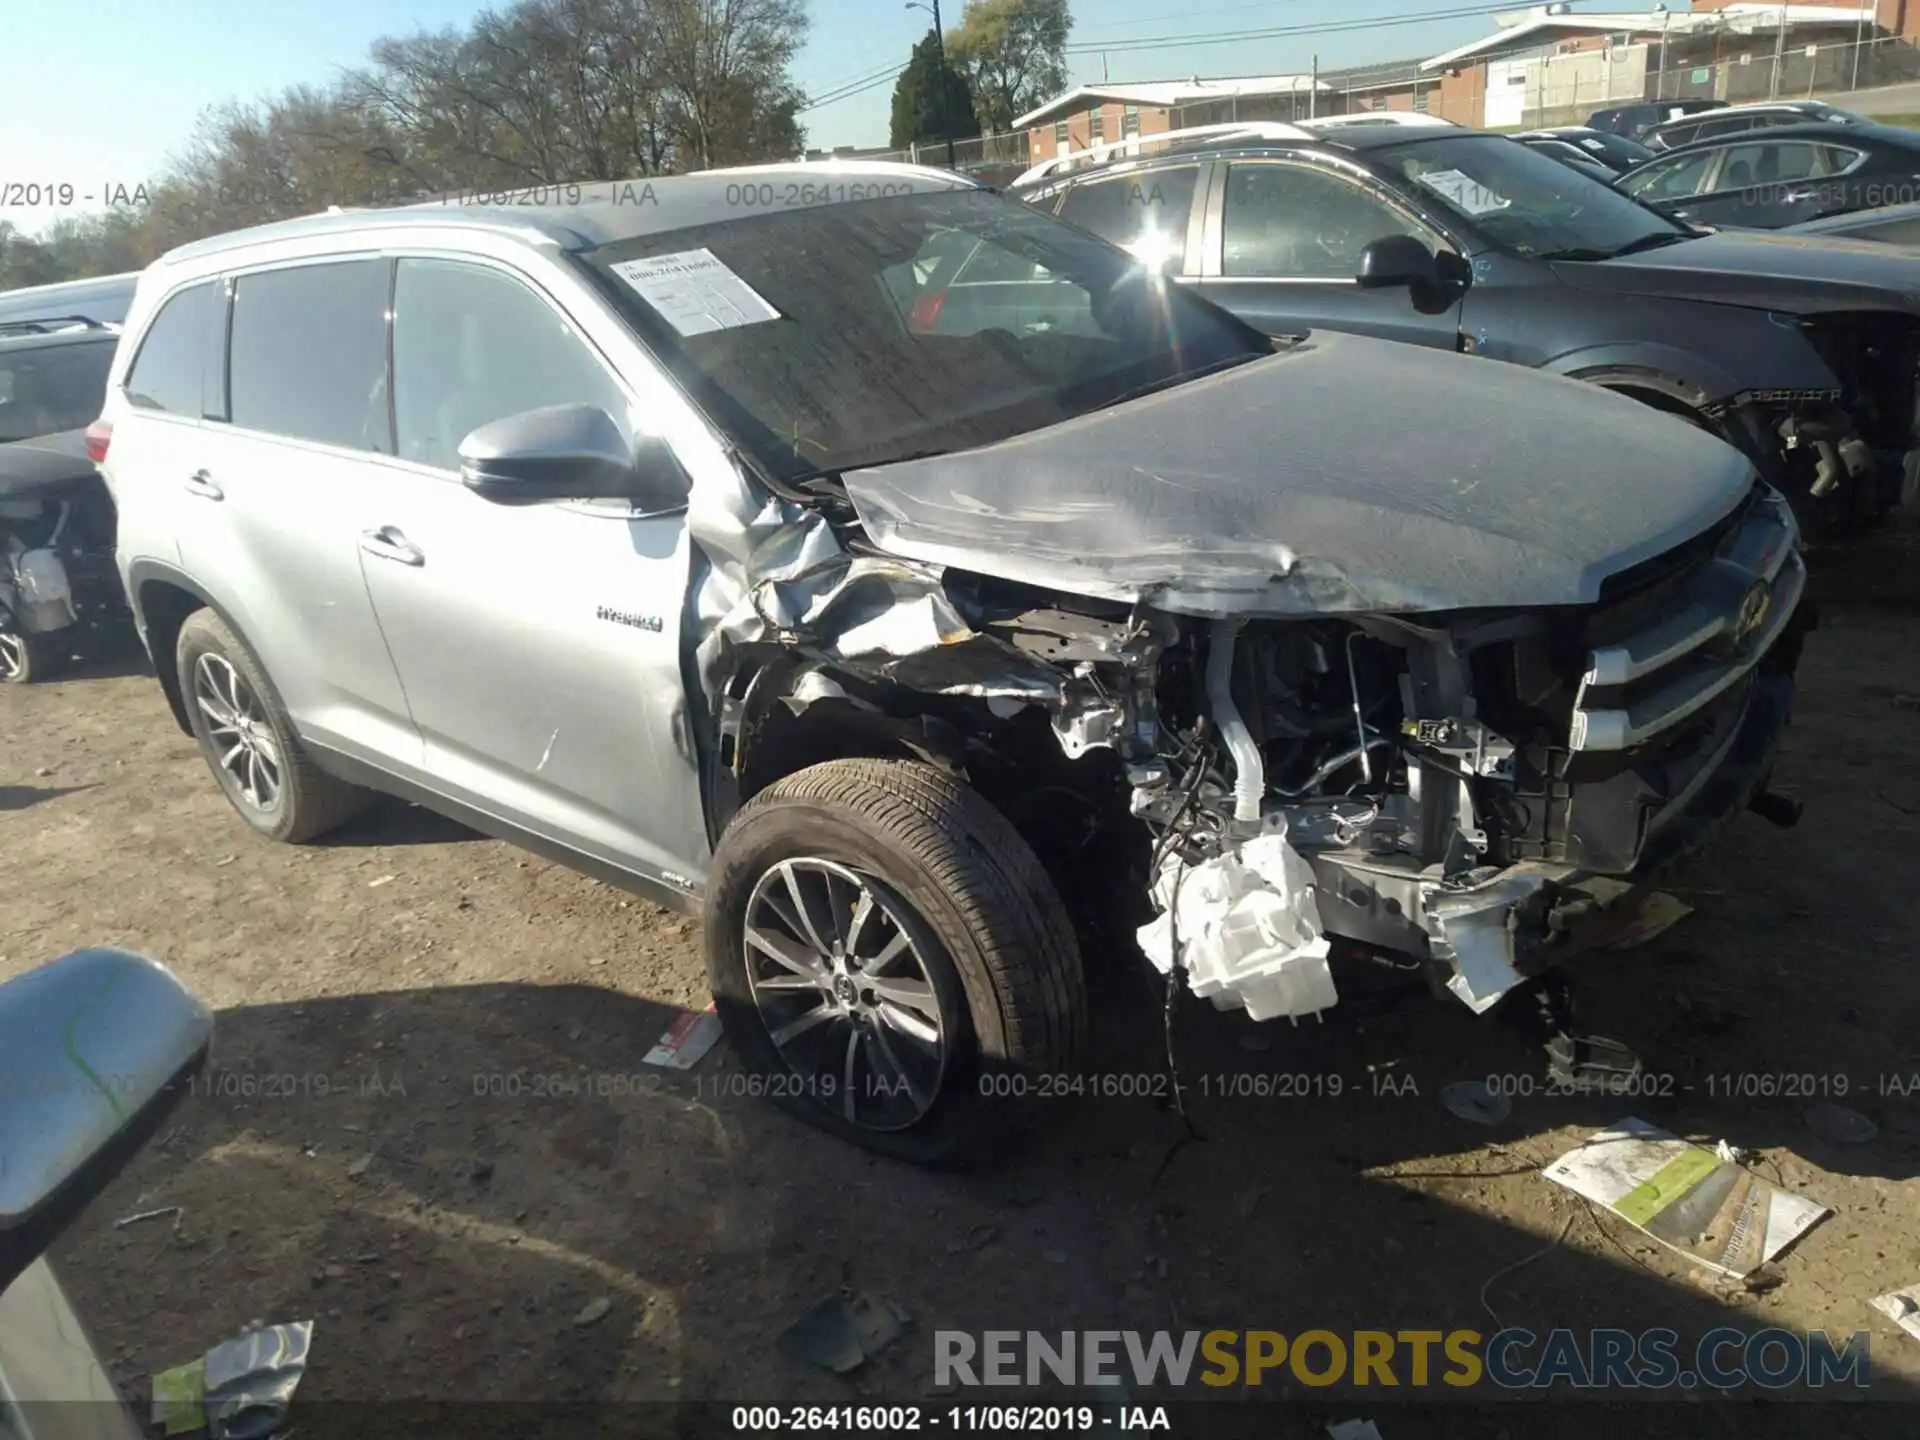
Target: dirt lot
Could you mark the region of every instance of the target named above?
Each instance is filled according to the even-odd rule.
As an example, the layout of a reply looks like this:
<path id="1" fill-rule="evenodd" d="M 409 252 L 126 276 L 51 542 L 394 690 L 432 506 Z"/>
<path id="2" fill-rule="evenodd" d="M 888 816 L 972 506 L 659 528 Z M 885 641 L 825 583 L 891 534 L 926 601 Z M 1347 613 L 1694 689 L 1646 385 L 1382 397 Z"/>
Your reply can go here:
<path id="1" fill-rule="evenodd" d="M 1795 832 L 1748 817 L 1677 891 L 1698 913 L 1645 948 L 1590 960 L 1581 995 L 1594 1028 L 1629 1038 L 1689 1087 L 1650 1117 L 1684 1133 L 1759 1148 L 1762 1172 L 1833 1208 L 1760 1295 L 1704 1281 L 1639 1235 L 1539 1178 L 1541 1165 L 1632 1105 L 1525 1097 L 1491 1130 L 1452 1117 L 1435 1094 L 1450 1079 L 1539 1072 L 1531 1052 L 1458 1006 L 1364 1028 L 1253 1027 L 1189 1002 L 1179 1010 L 1178 1048 L 1201 1141 L 1180 1146 L 1181 1121 L 1146 1100 L 1007 1101 L 1029 1141 L 997 1174 L 944 1177 L 869 1159 L 738 1093 L 724 1048 L 691 1077 L 629 1095 L 599 1095 L 593 1076 L 628 1076 L 678 1007 L 705 1004 L 694 923 L 396 804 L 307 850 L 258 843 L 229 812 L 136 654 L 98 662 L 61 683 L 0 693 L 0 976 L 86 943 L 124 944 L 163 959 L 220 1012 L 214 1076 L 62 1247 L 78 1300 L 129 1388 L 255 1319 L 315 1319 L 316 1343 L 300 1401 L 404 1398 L 705 1398 L 760 1402 L 930 1399 L 936 1328 L 1474 1328 L 1786 1326 L 1872 1334 L 1875 1395 L 1920 1396 L 1920 1346 L 1868 1308 L 1868 1297 L 1920 1277 L 1920 1098 L 1878 1093 L 1883 1075 L 1920 1084 L 1920 986 L 1912 896 L 1920 871 L 1920 589 L 1910 548 L 1887 542 L 1831 571 L 1777 785 L 1807 805 Z M 914 1316 L 910 1336 L 850 1382 L 799 1367 L 773 1348 L 789 1320 L 841 1285 L 892 1298 Z M 1879 1137 L 1851 1147 L 1815 1135 L 1803 1099 L 1731 1100 L 1708 1092 L 1741 1075 L 1843 1077 Z M 1156 1016 L 1112 999 L 1104 1066 L 1122 1074 L 1163 1066 Z M 1309 1097 L 1224 1098 L 1237 1075 L 1310 1075 Z M 1341 1407 L 1373 1410 L 1390 1440 L 1447 1430 L 1371 1397 Z M 530 1094 L 549 1075 L 588 1080 L 578 1098 Z M 184 1217 L 115 1228 L 116 1217 L 177 1204 Z M 1261 1393 L 1327 1398 L 1271 1377 Z"/>

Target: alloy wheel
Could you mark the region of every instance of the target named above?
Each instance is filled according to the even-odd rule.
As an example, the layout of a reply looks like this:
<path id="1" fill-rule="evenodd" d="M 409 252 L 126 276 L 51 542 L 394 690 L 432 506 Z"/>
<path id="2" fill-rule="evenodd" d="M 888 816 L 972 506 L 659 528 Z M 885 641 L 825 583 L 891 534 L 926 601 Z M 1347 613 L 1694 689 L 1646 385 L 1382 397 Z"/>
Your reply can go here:
<path id="1" fill-rule="evenodd" d="M 247 804 L 263 812 L 273 810 L 281 799 L 282 763 L 280 748 L 262 703 L 234 666 L 222 656 L 208 651 L 197 658 L 194 667 L 194 702 L 205 717 L 216 764 L 233 789 Z"/>
<path id="2" fill-rule="evenodd" d="M 11 631 L 0 631 L 0 683 L 15 681 L 26 672 L 28 661 L 25 636 Z"/>
<path id="3" fill-rule="evenodd" d="M 875 879 L 823 858 L 802 857 L 781 861 L 761 875 L 746 905 L 743 936 L 752 998 L 770 1039 L 797 1079 L 796 1090 L 865 1129 L 892 1130 L 909 1127 L 924 1116 L 939 1093 L 947 1056 L 947 1035 L 932 975 L 902 901 Z"/>

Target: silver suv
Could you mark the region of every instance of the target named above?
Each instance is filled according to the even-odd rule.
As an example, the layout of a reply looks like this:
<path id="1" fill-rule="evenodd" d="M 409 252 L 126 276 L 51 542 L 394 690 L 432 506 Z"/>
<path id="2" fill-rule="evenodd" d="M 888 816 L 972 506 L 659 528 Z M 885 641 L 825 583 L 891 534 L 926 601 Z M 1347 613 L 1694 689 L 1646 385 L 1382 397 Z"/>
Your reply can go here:
<path id="1" fill-rule="evenodd" d="M 559 189 L 560 204 L 336 213 L 209 240 L 166 255 L 142 277 L 95 440 L 120 508 L 119 565 L 168 699 L 241 817 L 268 838 L 303 842 L 341 824 L 377 790 L 406 796 L 705 919 L 710 980 L 732 1044 L 777 1098 L 828 1128 L 909 1159 L 951 1159 L 1029 1074 L 1074 1066 L 1087 1036 L 1089 991 L 1141 953 L 1173 984 L 1258 1020 L 1318 1013 L 1387 975 L 1434 982 L 1479 1012 L 1514 994 L 1552 998 L 1546 967 L 1632 917 L 1646 880 L 1764 792 L 1792 691 L 1803 571 L 1790 512 L 1735 450 L 1687 425 L 1578 383 L 1346 334 L 1274 341 L 1087 234 L 948 173 L 829 163 Z M 1549 1028 L 1562 1068 L 1589 1063 L 1563 1023 Z"/>

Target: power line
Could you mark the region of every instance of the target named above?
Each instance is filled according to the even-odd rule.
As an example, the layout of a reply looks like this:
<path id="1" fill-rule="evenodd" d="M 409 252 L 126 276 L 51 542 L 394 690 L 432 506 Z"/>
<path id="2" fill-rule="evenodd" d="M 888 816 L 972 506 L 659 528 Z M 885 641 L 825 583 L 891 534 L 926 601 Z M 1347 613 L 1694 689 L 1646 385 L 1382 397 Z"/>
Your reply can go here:
<path id="1" fill-rule="evenodd" d="M 804 114 L 872 90 L 892 82 L 908 67 L 903 63 L 871 77 L 862 83 L 851 85 L 817 98 L 810 98 L 808 104 L 798 110 L 796 114 Z"/>

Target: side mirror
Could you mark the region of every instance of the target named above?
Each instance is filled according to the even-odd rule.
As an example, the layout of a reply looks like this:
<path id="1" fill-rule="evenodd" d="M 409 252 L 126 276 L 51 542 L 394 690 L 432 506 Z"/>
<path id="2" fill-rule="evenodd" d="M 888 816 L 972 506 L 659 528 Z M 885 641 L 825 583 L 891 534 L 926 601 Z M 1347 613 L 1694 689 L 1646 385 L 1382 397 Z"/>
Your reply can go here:
<path id="1" fill-rule="evenodd" d="M 1437 287 L 1440 282 L 1435 253 L 1412 235 L 1399 234 L 1382 237 L 1367 244 L 1361 252 L 1355 280 L 1361 289 L 1379 289 L 1423 285 Z"/>
<path id="2" fill-rule="evenodd" d="M 0 985 L 0 1293 L 28 1268 L 151 1136 L 205 1060 L 214 1026 L 209 1011 L 159 963 L 121 950 L 98 948 L 75 952 Z"/>
<path id="3" fill-rule="evenodd" d="M 526 411 L 488 423 L 469 433 L 459 445 L 463 483 L 482 498 L 502 505 L 526 505 L 566 499 L 625 499 L 646 512 L 668 511 L 686 504 L 691 483 L 664 440 L 648 436 L 635 443 L 606 411 L 591 405 L 567 404 Z"/>

